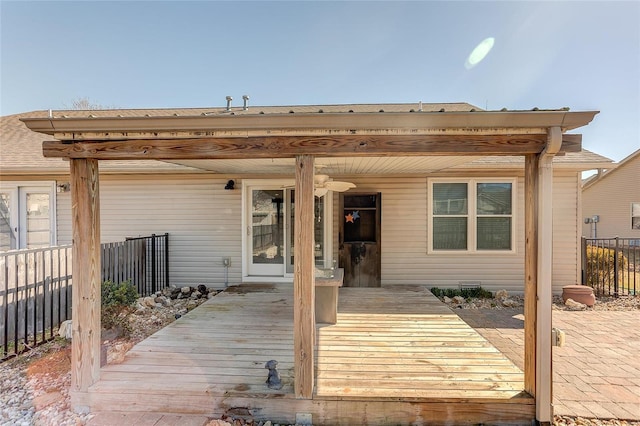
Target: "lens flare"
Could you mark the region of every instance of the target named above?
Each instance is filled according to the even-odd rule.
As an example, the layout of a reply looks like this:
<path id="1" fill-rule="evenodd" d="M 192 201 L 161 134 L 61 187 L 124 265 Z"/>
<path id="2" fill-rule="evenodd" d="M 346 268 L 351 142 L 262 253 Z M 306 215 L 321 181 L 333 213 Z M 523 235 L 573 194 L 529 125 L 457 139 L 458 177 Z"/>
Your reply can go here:
<path id="1" fill-rule="evenodd" d="M 467 59 L 465 63 L 465 68 L 470 69 L 474 67 L 484 59 L 494 46 L 495 39 L 492 37 L 490 37 L 485 39 L 476 46 L 471 53 Z"/>

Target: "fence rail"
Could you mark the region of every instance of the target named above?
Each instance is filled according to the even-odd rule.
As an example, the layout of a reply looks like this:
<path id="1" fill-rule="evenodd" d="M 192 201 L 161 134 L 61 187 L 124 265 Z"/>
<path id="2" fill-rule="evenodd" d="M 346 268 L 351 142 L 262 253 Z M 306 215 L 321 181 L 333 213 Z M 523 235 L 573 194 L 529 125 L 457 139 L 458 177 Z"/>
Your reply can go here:
<path id="1" fill-rule="evenodd" d="M 623 296 L 640 294 L 640 239 L 635 238 L 610 238 L 590 239 L 582 237 L 582 284 L 591 286 L 596 294 L 600 296 Z"/>
<path id="2" fill-rule="evenodd" d="M 72 316 L 72 245 L 12 251 L 0 253 L 0 362 L 53 339 L 60 324 Z M 168 234 L 154 235 L 148 237 L 130 238 L 122 242 L 101 244 L 102 281 L 110 280 L 118 282 L 129 280 L 134 284 L 141 296 L 149 295 L 169 285 L 169 241 Z"/>
<path id="3" fill-rule="evenodd" d="M 70 245 L 55 247 L 13 251 L 0 254 L 0 316 L 2 320 L 0 326 L 0 342 L 1 348 L 0 359 L 4 360 L 53 339 L 55 329 L 64 321 L 71 317 L 72 259 L 72 249 Z"/>
<path id="4" fill-rule="evenodd" d="M 103 281 L 109 280 L 115 282 L 131 281 L 136 287 L 140 296 L 147 296 L 169 285 L 169 235 L 166 233 L 161 235 L 152 234 L 151 236 L 143 237 L 129 238 L 121 242 L 102 244 L 101 249 L 102 277 Z"/>

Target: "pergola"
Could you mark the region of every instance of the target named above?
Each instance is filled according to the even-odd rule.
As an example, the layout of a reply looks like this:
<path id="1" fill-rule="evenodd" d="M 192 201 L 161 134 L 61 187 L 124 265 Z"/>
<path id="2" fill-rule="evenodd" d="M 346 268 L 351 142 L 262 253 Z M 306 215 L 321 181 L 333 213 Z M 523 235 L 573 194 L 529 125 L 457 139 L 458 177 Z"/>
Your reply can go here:
<path id="1" fill-rule="evenodd" d="M 552 419 L 552 342 L 551 338 L 552 272 L 552 230 L 553 156 L 581 151 L 581 135 L 564 133 L 588 124 L 598 112 L 572 112 L 565 109 L 540 111 L 372 112 L 326 113 L 319 112 L 259 113 L 250 110 L 235 114 L 69 118 L 51 116 L 23 120 L 31 130 L 51 135 L 58 140 L 43 142 L 44 157 L 66 158 L 70 161 L 72 201 L 74 284 L 73 289 L 72 402 L 76 410 L 88 410 L 88 388 L 100 378 L 100 247 L 99 160 L 161 160 L 295 158 L 296 221 L 294 279 L 294 328 L 295 394 L 297 398 L 312 399 L 314 384 L 315 299 L 313 222 L 314 190 L 314 158 L 320 157 L 403 156 L 525 156 L 525 353 L 524 390 L 535 398 L 537 421 L 548 424 Z"/>

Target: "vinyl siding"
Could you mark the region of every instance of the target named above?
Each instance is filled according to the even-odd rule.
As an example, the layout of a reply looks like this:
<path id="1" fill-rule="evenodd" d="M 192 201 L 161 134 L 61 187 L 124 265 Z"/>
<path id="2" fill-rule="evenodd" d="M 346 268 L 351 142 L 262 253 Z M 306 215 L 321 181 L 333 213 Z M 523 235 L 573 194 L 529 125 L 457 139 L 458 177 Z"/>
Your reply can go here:
<path id="1" fill-rule="evenodd" d="M 640 238 L 640 230 L 631 228 L 631 202 L 640 202 L 640 154 L 636 156 L 616 169 L 609 172 L 598 181 L 585 189 L 582 194 L 582 219 L 596 215 L 600 215 L 600 220 L 597 224 L 597 238 L 612 238 L 616 236 L 623 238 Z M 582 224 L 582 235 L 588 238 L 593 238 L 591 230 L 593 224 Z"/>
<path id="2" fill-rule="evenodd" d="M 420 284 L 437 287 L 458 287 L 460 281 L 480 281 L 483 287 L 493 291 L 504 289 L 516 293 L 523 293 L 524 272 L 524 179 L 520 176 L 517 180 L 517 209 L 514 218 L 516 222 L 515 253 L 454 253 L 428 253 L 429 238 L 427 201 L 428 197 L 428 181 L 426 177 L 414 178 L 387 178 L 351 179 L 357 186 L 356 192 L 380 192 L 382 200 L 382 233 L 381 237 L 382 251 L 382 285 Z M 555 293 L 560 293 L 564 285 L 575 284 L 578 276 L 578 234 L 576 214 L 578 207 L 578 181 L 576 173 L 557 174 L 554 179 L 554 263 L 553 284 Z M 335 229 L 338 229 L 341 216 L 336 215 Z"/>
<path id="3" fill-rule="evenodd" d="M 226 179 L 199 176 L 155 177 L 136 176 L 120 177 L 105 176 L 100 180 L 101 230 L 103 242 L 120 241 L 127 237 L 170 233 L 171 283 L 179 286 L 201 284 L 219 288 L 224 286 L 223 257 L 230 256 L 233 264 L 229 270 L 229 284 L 241 282 L 242 240 L 242 193 L 240 180 L 236 179 L 236 190 L 224 191 Z M 336 178 L 355 182 L 357 187 L 353 192 L 380 192 L 382 196 L 382 266 L 382 285 L 418 284 L 441 287 L 457 287 L 460 281 L 480 281 L 483 287 L 493 291 L 504 289 L 516 293 L 523 292 L 524 270 L 524 184 L 522 176 L 517 177 L 516 239 L 514 253 L 496 253 L 450 254 L 428 253 L 428 180 L 426 176 L 416 177 L 402 177 Z M 579 237 L 577 216 L 578 206 L 578 177 L 576 172 L 556 172 L 554 179 L 554 292 L 559 293 L 564 285 L 575 284 L 578 275 Z M 71 242 L 70 198 L 68 192 L 57 196 L 59 243 Z M 334 258 L 337 258 L 339 221 L 343 219 L 339 209 L 338 195 L 334 193 Z"/>
<path id="4" fill-rule="evenodd" d="M 204 284 L 211 287 L 225 287 L 225 269 L 222 263 L 222 257 L 231 257 L 228 280 L 230 284 L 241 282 L 241 191 L 237 189 L 233 191 L 224 190 L 227 179 L 191 177 L 160 178 L 131 176 L 125 179 L 105 176 L 100 179 L 101 242 L 121 241 L 129 237 L 169 233 L 170 255 L 170 282 L 176 286 Z M 68 194 L 58 198 L 58 233 L 61 244 L 71 241 L 70 206 Z"/>

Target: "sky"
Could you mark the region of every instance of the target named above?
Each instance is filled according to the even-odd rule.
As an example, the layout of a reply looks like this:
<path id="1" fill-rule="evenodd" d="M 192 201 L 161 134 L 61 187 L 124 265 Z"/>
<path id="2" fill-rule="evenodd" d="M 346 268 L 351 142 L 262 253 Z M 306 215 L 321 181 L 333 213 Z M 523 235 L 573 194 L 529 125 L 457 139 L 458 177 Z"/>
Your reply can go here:
<path id="1" fill-rule="evenodd" d="M 553 109 L 567 107 L 574 111 L 601 111 L 590 125 L 575 131 L 583 134 L 583 147 L 618 161 L 640 148 L 640 1 L 446 1 L 334 1 L 232 1 L 104 1 L 0 1 L 0 116 L 40 109 L 65 109 L 81 98 L 102 106 L 114 108 L 216 107 L 226 105 L 225 96 L 233 96 L 233 105 L 240 105 L 245 94 L 250 96 L 250 105 L 288 105 L 366 103 L 466 102 L 487 110 Z"/>

